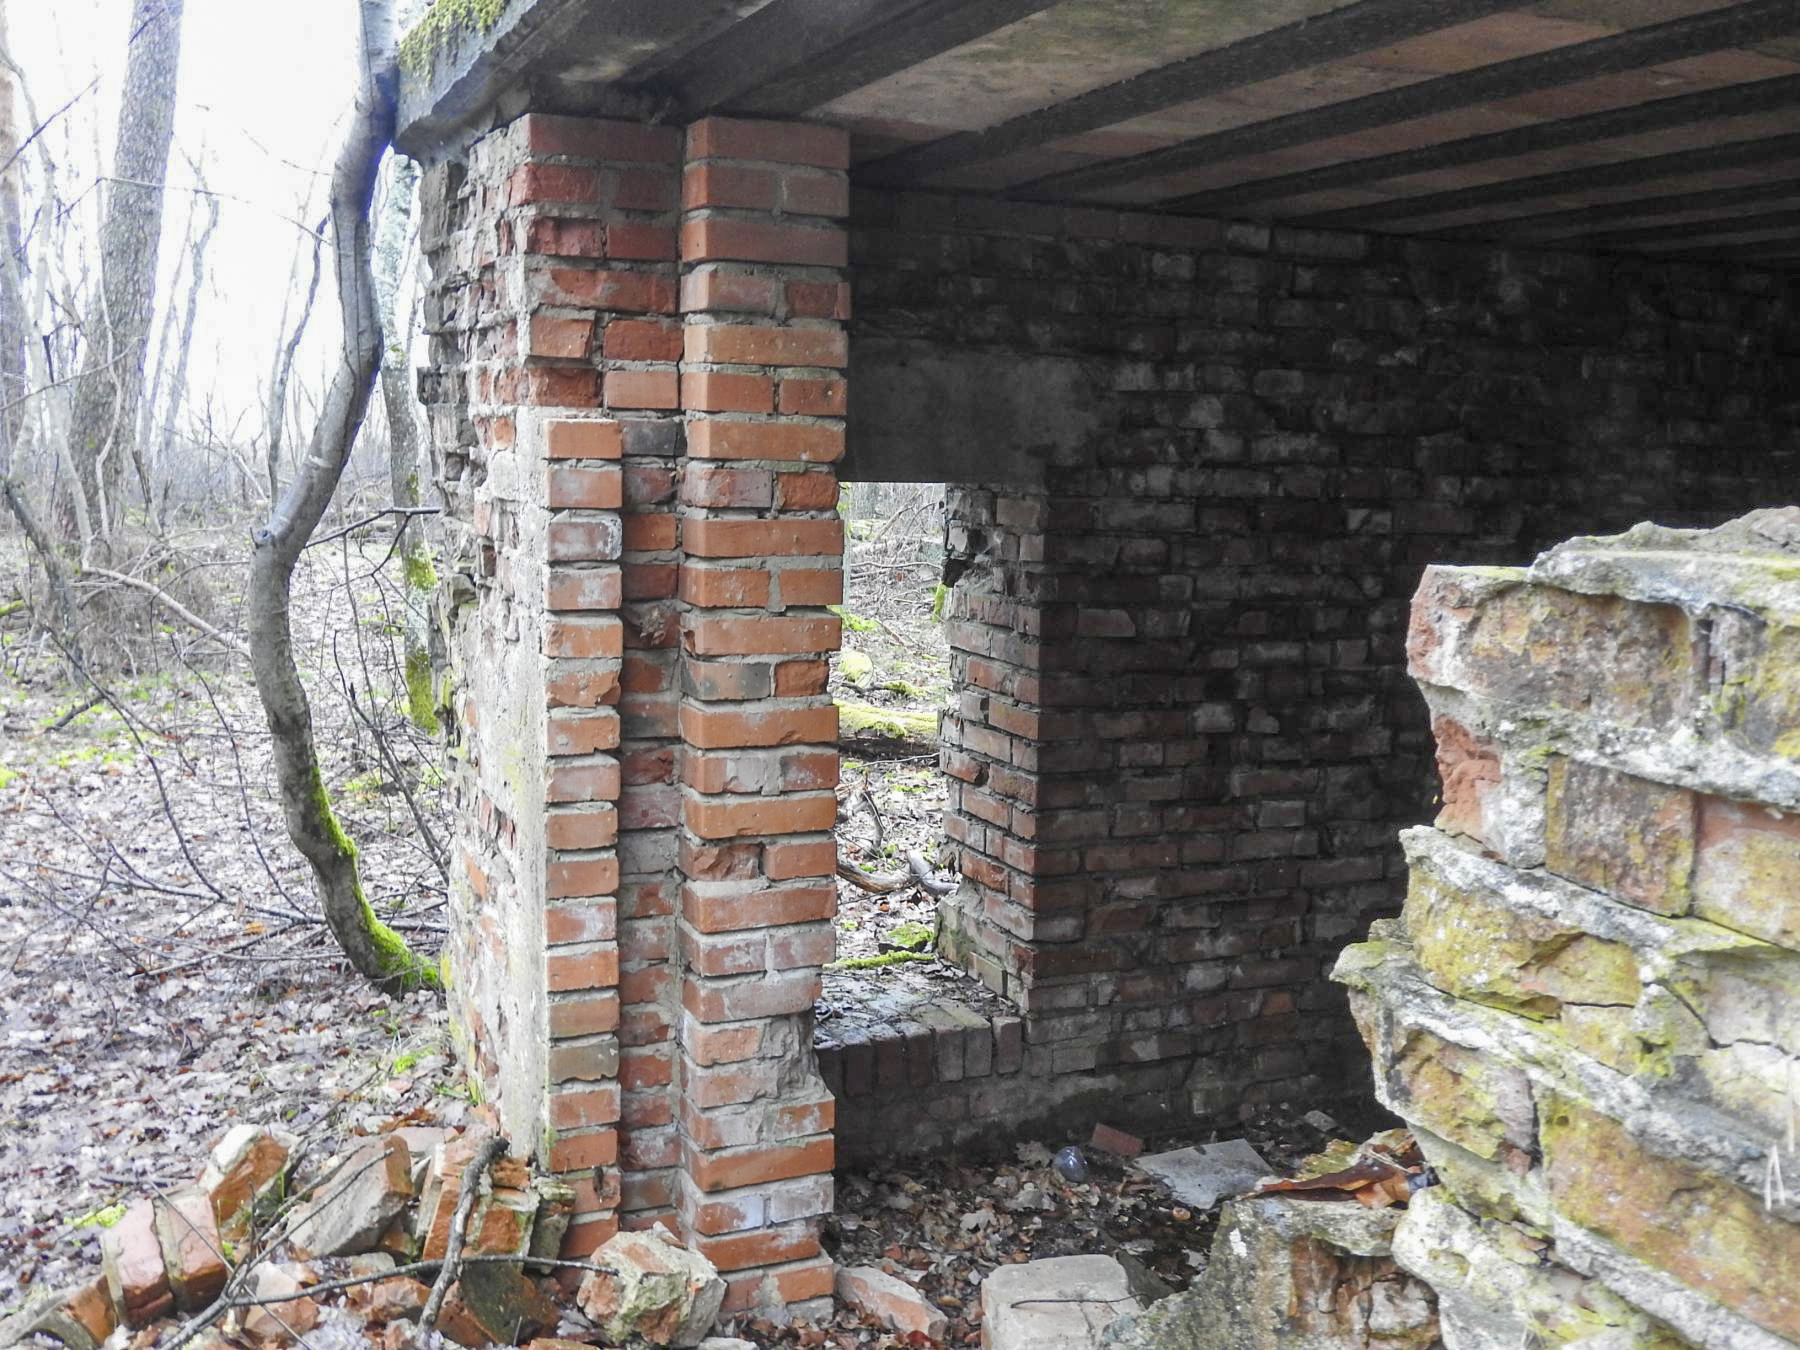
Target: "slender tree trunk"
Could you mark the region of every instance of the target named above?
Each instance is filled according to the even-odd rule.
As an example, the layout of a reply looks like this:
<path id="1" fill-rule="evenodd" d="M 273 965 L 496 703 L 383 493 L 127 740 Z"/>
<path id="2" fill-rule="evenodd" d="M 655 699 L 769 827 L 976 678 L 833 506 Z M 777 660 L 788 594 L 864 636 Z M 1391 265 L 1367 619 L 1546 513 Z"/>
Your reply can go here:
<path id="1" fill-rule="evenodd" d="M 402 271 L 407 251 L 419 172 L 414 162 L 396 157 L 376 241 L 375 272 L 384 332 L 385 352 L 380 381 L 389 434 L 390 499 L 394 506 L 416 508 L 423 504 L 423 461 L 420 432 L 407 379 L 407 329 L 401 318 Z M 433 685 L 434 668 L 430 640 L 429 600 L 437 582 L 425 519 L 401 514 L 397 527 L 404 607 L 403 664 L 408 715 L 417 727 L 434 735 L 439 729 Z"/>
<path id="2" fill-rule="evenodd" d="M 366 413 L 382 358 L 382 333 L 371 262 L 370 208 L 379 166 L 393 135 L 396 75 L 392 0 L 361 0 L 363 76 L 349 132 L 333 170 L 331 197 L 335 282 L 343 317 L 343 349 L 304 456 L 286 493 L 275 503 L 270 520 L 255 536 L 249 596 L 252 669 L 271 731 L 277 774 L 289 836 L 311 865 L 327 922 L 356 970 L 382 991 L 394 995 L 421 986 L 440 987 L 438 973 L 374 915 L 361 887 L 357 850 L 336 819 L 325 789 L 314 740 L 310 707 L 294 658 L 290 616 L 291 579 L 302 549 L 329 506 Z"/>
<path id="3" fill-rule="evenodd" d="M 286 423 L 288 390 L 297 351 L 309 322 L 318 291 L 321 269 L 321 253 L 326 222 L 321 220 L 318 234 L 312 240 L 310 277 L 299 317 L 282 346 L 278 348 L 271 376 L 271 391 L 268 411 L 266 468 L 271 503 L 280 498 L 279 470 Z M 285 304 L 282 323 L 286 326 Z"/>
<path id="4" fill-rule="evenodd" d="M 16 118 L 15 77 L 7 37 L 5 3 L 0 0 L 0 166 L 0 254 L 0 496 L 31 544 L 45 570 L 50 602 L 50 627 L 70 661 L 78 667 L 82 662 L 75 598 L 66 565 L 33 510 L 22 485 L 13 477 L 14 453 L 26 421 L 26 400 L 31 383 L 27 356 L 30 326 L 24 283 L 24 249 L 19 162 L 20 136 Z"/>
<path id="5" fill-rule="evenodd" d="M 175 423 L 185 402 L 189 359 L 194 338 L 197 309 L 205 273 L 205 255 L 220 218 L 220 203 L 217 197 L 209 193 L 206 197 L 208 215 L 206 224 L 192 246 L 188 289 L 177 349 L 176 363 L 160 432 L 154 443 L 157 448 L 153 464 L 166 464 L 171 457 Z"/>
<path id="6" fill-rule="evenodd" d="M 96 303 L 85 324 L 84 372 L 74 395 L 70 446 L 91 532 L 104 548 L 124 516 L 124 465 L 135 430 L 155 288 L 166 172 L 173 128 L 184 0 L 134 0 L 120 117 L 101 233 L 101 275 Z"/>

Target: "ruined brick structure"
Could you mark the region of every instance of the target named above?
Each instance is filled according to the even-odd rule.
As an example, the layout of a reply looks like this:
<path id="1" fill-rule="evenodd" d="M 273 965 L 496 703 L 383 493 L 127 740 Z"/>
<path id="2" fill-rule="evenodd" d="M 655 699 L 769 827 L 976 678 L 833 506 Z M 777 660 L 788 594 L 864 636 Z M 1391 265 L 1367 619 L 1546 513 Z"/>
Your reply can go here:
<path id="1" fill-rule="evenodd" d="M 1436 828 L 1405 833 L 1412 878 L 1404 913 L 1346 951 L 1337 968 L 1373 1054 L 1380 1097 L 1410 1123 L 1445 1184 L 1418 1196 L 1393 1236 L 1396 1259 L 1435 1287 L 1449 1344 L 1512 1345 L 1532 1336 L 1553 1343 L 1606 1333 L 1629 1345 L 1776 1346 L 1800 1341 L 1800 1200 L 1790 1181 L 1800 1025 L 1800 673 L 1800 510 L 1756 513 L 1705 534 L 1642 527 L 1612 539 L 1574 539 L 1524 569 L 1430 568 L 1414 605 L 1410 664 L 1432 710 L 1446 791 Z"/>
<path id="2" fill-rule="evenodd" d="M 420 384 L 446 474 L 454 787 L 461 814 L 449 960 L 461 1049 L 511 1137 L 577 1187 L 576 1252 L 622 1225 L 672 1224 L 730 1274 L 732 1306 L 809 1303 L 831 1289 L 818 1229 L 843 1155 L 997 1139 L 1013 1129 L 1225 1123 L 1247 1106 L 1365 1094 L 1367 1061 L 1330 966 L 1344 945 L 1400 910 L 1407 868 L 1396 834 L 1432 814 L 1432 724 L 1403 667 L 1407 604 L 1428 564 L 1521 564 L 1557 540 L 1645 521 L 1697 527 L 1792 498 L 1800 454 L 1792 186 L 1800 155 L 1800 10 L 1788 0 L 1353 0 L 1217 7 L 1178 0 L 673 0 L 654 6 L 509 0 L 409 55 L 398 144 L 425 161 L 432 358 Z M 943 725 L 958 892 L 946 901 L 943 950 L 991 993 L 819 1031 L 811 1013 L 832 938 L 837 719 L 825 683 L 839 635 L 839 479 L 948 482 L 954 704 Z M 1517 787 L 1501 728 L 1458 716 L 1435 726 L 1452 825 Z M 1591 796 L 1609 746 L 1534 771 L 1533 790 Z M 1675 633 L 1619 629 L 1604 654 L 1626 662 Z M 1673 777 L 1663 787 L 1787 801 Z M 1416 875 L 1444 852 L 1409 835 Z"/>

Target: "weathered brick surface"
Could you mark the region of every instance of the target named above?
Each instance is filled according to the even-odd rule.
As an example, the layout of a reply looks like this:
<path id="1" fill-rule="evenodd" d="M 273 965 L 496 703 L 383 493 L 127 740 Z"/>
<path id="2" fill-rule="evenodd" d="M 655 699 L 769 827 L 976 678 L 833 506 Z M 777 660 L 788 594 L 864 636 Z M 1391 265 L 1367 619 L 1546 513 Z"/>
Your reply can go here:
<path id="1" fill-rule="evenodd" d="M 1006 458 L 1004 429 L 951 460 L 949 547 L 959 580 L 947 624 L 958 691 L 944 753 L 965 886 L 952 929 L 967 965 L 1027 1010 L 1029 1069 L 1092 1063 L 1103 1074 L 1170 1059 L 1194 1065 L 1192 1104 L 1224 1109 L 1359 1090 L 1359 1052 L 1321 969 L 1343 942 L 1402 898 L 1396 828 L 1432 817 L 1433 745 L 1424 705 L 1401 680 L 1408 603 L 1426 562 L 1518 563 L 1563 535 L 1622 527 L 1641 517 L 1696 524 L 1788 495 L 1799 462 L 1790 400 L 1800 328 L 1771 275 L 1747 271 L 1255 228 L 914 194 L 857 193 L 852 204 L 853 348 L 961 355 L 1021 385 L 991 392 L 998 407 L 1027 410 L 1045 364 L 1079 371 L 1083 431 L 1037 450 L 1034 474 L 982 485 L 983 462 Z M 1678 727 L 1692 705 L 1656 678 L 1692 634 L 1678 609 L 1561 592 L 1499 617 L 1469 657 L 1493 687 L 1565 708 L 1611 699 L 1635 726 Z M 1445 824 L 1475 836 L 1511 790 L 1479 736 L 1457 738 L 1441 726 Z M 1778 742 L 1777 717 L 1752 710 L 1737 733 L 1746 744 Z M 1148 1086 L 1109 1106 L 1155 1117 L 1163 1105 Z M 1596 661 L 1635 676 L 1595 691 Z M 1501 850 L 1544 848 L 1535 838 L 1486 840 Z"/>
<path id="2" fill-rule="evenodd" d="M 1469 1334 L 1569 1339 L 1568 1308 L 1591 1309 L 1581 1333 L 1708 1345 L 1790 1342 L 1800 1334 L 1800 1207 L 1778 1179 L 1794 1166 L 1790 1066 L 1800 1047 L 1800 777 L 1780 741 L 1761 732 L 1791 700 L 1800 672 L 1761 664 L 1800 624 L 1800 508 L 1758 512 L 1708 532 L 1642 527 L 1618 538 L 1571 541 L 1522 571 L 1432 568 L 1418 590 L 1412 658 L 1441 737 L 1482 742 L 1496 767 L 1477 835 L 1461 814 L 1404 834 L 1412 881 L 1401 922 L 1377 922 L 1370 941 L 1348 948 L 1336 969 L 1374 1056 L 1377 1094 L 1412 1125 L 1445 1185 L 1402 1219 L 1393 1244 L 1400 1263 L 1438 1289 L 1446 1342 Z M 1533 1247 L 1530 1278 L 1507 1252 Z"/>

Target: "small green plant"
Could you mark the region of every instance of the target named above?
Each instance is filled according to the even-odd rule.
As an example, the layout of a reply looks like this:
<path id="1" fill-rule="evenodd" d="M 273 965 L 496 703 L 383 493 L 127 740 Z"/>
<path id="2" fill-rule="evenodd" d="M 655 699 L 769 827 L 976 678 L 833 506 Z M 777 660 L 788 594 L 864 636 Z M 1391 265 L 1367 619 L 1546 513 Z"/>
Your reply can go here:
<path id="1" fill-rule="evenodd" d="M 390 1068 L 390 1076 L 396 1076 L 405 1073 L 417 1065 L 422 1056 L 414 1052 L 405 1052 L 395 1058 Z"/>
<path id="2" fill-rule="evenodd" d="M 877 969 L 910 962 L 930 962 L 936 959 L 930 952 L 892 951 L 877 955 L 842 959 L 828 963 L 822 968 L 827 971 L 857 971 Z"/>
<path id="3" fill-rule="evenodd" d="M 90 1211 L 72 1221 L 71 1228 L 78 1229 L 93 1226 L 111 1229 L 126 1215 L 127 1207 L 124 1202 L 116 1202 L 110 1205 Z"/>
<path id="4" fill-rule="evenodd" d="M 857 615 L 840 605 L 827 606 L 831 612 L 838 616 L 847 630 L 853 632 L 875 632 L 879 626 L 876 621 Z"/>
<path id="5" fill-rule="evenodd" d="M 885 944 L 898 950 L 913 952 L 923 951 L 931 945 L 934 937 L 933 929 L 929 925 L 908 921 L 895 926 L 882 939 Z"/>
<path id="6" fill-rule="evenodd" d="M 936 622 L 943 623 L 951 591 L 951 587 L 940 582 L 934 587 L 931 609 L 931 617 Z"/>

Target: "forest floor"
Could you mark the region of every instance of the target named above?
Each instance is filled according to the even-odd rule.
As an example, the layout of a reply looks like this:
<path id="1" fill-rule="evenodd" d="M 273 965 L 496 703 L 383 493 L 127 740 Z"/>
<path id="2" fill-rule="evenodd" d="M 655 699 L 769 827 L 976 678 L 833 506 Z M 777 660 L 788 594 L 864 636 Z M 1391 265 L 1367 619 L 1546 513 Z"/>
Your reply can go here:
<path id="1" fill-rule="evenodd" d="M 98 1235 L 121 1201 L 192 1182 L 212 1141 L 233 1123 L 279 1124 L 319 1151 L 396 1123 L 460 1123 L 471 1109 L 448 1053 L 442 1004 L 430 994 L 389 1002 L 350 973 L 319 919 L 306 867 L 289 846 L 272 786 L 263 716 L 244 662 L 133 591 L 89 596 L 119 640 L 94 651 L 102 698 L 87 707 L 55 649 L 28 633 L 21 614 L 0 619 L 0 1178 L 0 1318 L 35 1288 L 71 1285 L 98 1269 Z M 1088 1181 L 1070 1186 L 1048 1166 L 1058 1138 L 951 1157 L 905 1158 L 839 1175 L 839 1211 L 827 1230 L 840 1261 L 882 1264 L 917 1281 L 952 1317 L 952 1344 L 977 1345 L 979 1281 L 998 1264 L 1049 1255 L 1101 1251 L 1136 1257 L 1175 1287 L 1193 1273 L 1214 1217 L 1188 1213 L 1144 1175 L 1091 1150 Z M 436 950 L 444 924 L 443 841 L 448 839 L 432 740 L 406 722 L 399 661 L 400 610 L 385 533 L 310 550 L 295 582 L 295 625 L 328 785 L 361 855 L 372 903 L 422 950 Z M 937 768 L 936 719 L 949 697 L 949 664 L 936 605 L 938 560 L 918 522 L 911 536 L 853 525 L 844 646 L 832 693 L 853 708 L 844 725 L 839 853 L 872 873 L 899 872 L 910 849 L 942 868 L 944 782 Z M 243 579 L 241 530 L 182 538 L 182 567 L 158 580 L 224 633 L 241 637 L 235 594 Z M 935 929 L 936 900 L 915 884 L 882 896 L 840 882 L 839 961 L 877 956 L 905 923 Z M 914 986 L 974 996 L 966 976 L 933 960 L 829 972 L 820 1017 L 877 989 Z M 828 1328 L 737 1326 L 763 1345 L 892 1346 L 907 1343 L 843 1310 Z M 1317 1141 L 1286 1112 L 1246 1130 L 1272 1163 L 1289 1160 Z M 0 608 L 25 585 L 23 554 L 0 539 Z"/>

